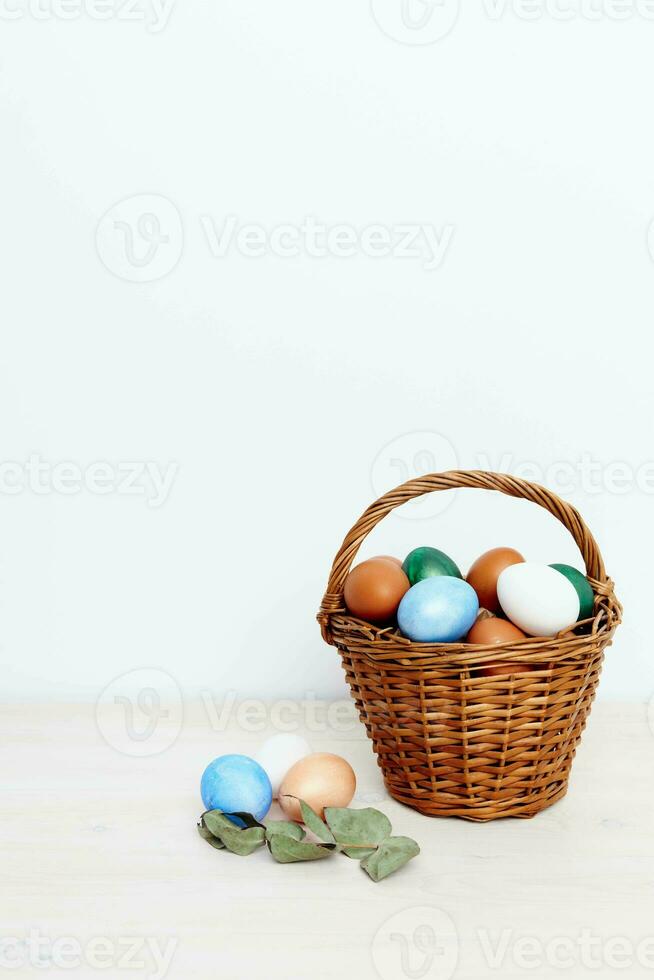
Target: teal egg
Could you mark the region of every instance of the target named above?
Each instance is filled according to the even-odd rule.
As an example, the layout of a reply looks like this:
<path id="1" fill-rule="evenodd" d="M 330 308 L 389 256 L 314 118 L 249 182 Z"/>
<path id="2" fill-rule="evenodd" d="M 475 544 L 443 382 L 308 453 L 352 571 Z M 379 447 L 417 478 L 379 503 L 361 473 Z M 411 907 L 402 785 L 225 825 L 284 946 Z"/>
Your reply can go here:
<path id="1" fill-rule="evenodd" d="M 411 551 L 404 560 L 402 567 L 412 586 L 425 579 L 437 576 L 448 576 L 462 579 L 461 572 L 453 560 L 446 554 L 438 549 L 427 546 L 422 546 Z"/>
<path id="2" fill-rule="evenodd" d="M 593 615 L 594 601 L 594 594 L 589 582 L 585 575 L 573 566 L 561 563 L 554 563 L 549 566 L 556 570 L 569 580 L 575 589 L 579 598 L 580 605 L 579 620 L 584 620 L 589 618 Z"/>

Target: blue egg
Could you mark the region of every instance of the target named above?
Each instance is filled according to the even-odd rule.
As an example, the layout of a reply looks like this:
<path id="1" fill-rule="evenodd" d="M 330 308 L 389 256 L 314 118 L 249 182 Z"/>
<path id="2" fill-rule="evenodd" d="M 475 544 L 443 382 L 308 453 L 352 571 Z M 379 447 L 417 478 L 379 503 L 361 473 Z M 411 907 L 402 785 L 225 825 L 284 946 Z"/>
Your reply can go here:
<path id="1" fill-rule="evenodd" d="M 462 638 L 473 625 L 479 610 L 479 604 L 476 592 L 468 583 L 461 579 L 448 576 L 436 576 L 419 581 L 406 592 L 399 605 L 397 616 L 400 631 L 411 640 L 418 642 L 454 642 Z"/>
<path id="2" fill-rule="evenodd" d="M 215 759 L 206 767 L 201 780 L 201 795 L 206 810 L 219 809 L 227 814 L 237 812 L 246 812 L 252 814 L 259 821 L 267 814 L 272 802 L 272 788 L 269 778 L 263 768 L 252 758 L 238 754 L 228 754 Z M 231 818 L 238 826 L 244 826 L 243 821 L 238 818 Z"/>

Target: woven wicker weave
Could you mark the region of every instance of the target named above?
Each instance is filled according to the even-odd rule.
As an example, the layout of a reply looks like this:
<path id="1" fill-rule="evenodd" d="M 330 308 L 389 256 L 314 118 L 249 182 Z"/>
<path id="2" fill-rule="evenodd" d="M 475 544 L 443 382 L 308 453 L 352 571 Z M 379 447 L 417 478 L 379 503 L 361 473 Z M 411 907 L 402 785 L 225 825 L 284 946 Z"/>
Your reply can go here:
<path id="1" fill-rule="evenodd" d="M 565 796 L 572 761 L 594 698 L 604 656 L 622 612 L 595 541 L 577 511 L 544 487 L 510 476 L 480 471 L 452 471 L 414 479 L 385 494 L 367 509 L 348 534 L 336 556 L 318 616 L 324 639 L 339 648 L 349 686 L 378 758 L 388 790 L 394 798 L 432 816 L 456 816 L 480 822 L 507 816 L 530 817 Z M 342 587 L 361 544 L 373 527 L 394 508 L 427 492 L 462 487 L 494 490 L 535 502 L 553 514 L 570 531 L 582 554 L 595 596 L 593 619 L 550 638 L 529 638 L 513 643 L 491 646 L 460 643 L 432 644 L 410 642 L 391 627 L 379 628 L 346 613 Z M 482 676 L 480 666 L 507 664 L 506 675 Z M 537 664 L 538 670 L 511 674 L 511 664 Z"/>

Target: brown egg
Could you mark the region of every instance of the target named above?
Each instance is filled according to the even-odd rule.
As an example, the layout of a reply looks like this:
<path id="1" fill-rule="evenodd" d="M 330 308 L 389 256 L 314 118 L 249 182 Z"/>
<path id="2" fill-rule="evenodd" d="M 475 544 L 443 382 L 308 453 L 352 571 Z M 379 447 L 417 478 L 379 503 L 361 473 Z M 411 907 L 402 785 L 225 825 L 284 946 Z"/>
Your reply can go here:
<path id="1" fill-rule="evenodd" d="M 497 617 L 489 616 L 482 619 L 478 619 L 469 631 L 467 638 L 467 643 L 484 644 L 500 644 L 526 638 L 526 634 L 512 623 Z"/>
<path id="2" fill-rule="evenodd" d="M 467 638 L 467 642 L 487 645 L 505 643 L 526 638 L 526 635 L 511 622 L 495 617 L 488 617 L 483 619 L 478 619 L 469 632 Z M 523 673 L 539 669 L 538 665 L 507 663 L 502 663 L 479 668 L 477 673 L 481 676 L 492 676 Z"/>
<path id="3" fill-rule="evenodd" d="M 410 586 L 409 580 L 402 568 L 385 558 L 373 558 L 363 562 L 350 571 L 345 582 L 344 597 L 348 609 L 353 615 L 371 622 L 383 622 L 392 618 L 395 614 L 402 597 L 408 590 Z"/>
<path id="4" fill-rule="evenodd" d="M 500 608 L 497 596 L 497 581 L 500 574 L 506 567 L 525 561 L 524 557 L 514 549 L 505 547 L 498 547 L 485 552 L 474 562 L 469 571 L 466 580 L 473 588 L 477 594 L 480 605 L 495 613 Z"/>
<path id="5" fill-rule="evenodd" d="M 283 779 L 279 792 L 279 802 L 286 816 L 291 820 L 302 822 L 301 810 L 298 800 L 302 799 L 311 806 L 322 818 L 324 807 L 347 807 L 353 798 L 356 787 L 356 779 L 354 771 L 348 762 L 340 756 L 328 753 L 313 753 L 296 762 Z"/>
<path id="6" fill-rule="evenodd" d="M 479 669 L 480 676 L 493 676 L 515 674 L 536 671 L 543 668 L 538 665 L 526 664 L 510 664 L 500 664 L 484 667 Z"/>
<path id="7" fill-rule="evenodd" d="M 389 561 L 397 565 L 401 568 L 402 566 L 402 560 L 396 557 L 388 555 L 381 555 L 379 556 L 375 556 L 375 560 L 384 560 Z"/>

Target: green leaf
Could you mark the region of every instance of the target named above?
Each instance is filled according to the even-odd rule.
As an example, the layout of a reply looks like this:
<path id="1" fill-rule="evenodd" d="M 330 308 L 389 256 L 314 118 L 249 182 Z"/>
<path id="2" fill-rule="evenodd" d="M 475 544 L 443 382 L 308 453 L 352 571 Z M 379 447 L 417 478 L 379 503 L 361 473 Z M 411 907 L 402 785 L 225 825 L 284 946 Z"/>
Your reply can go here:
<path id="1" fill-rule="evenodd" d="M 230 820 L 228 815 L 217 809 L 203 812 L 197 827 L 199 835 L 216 849 L 226 849 L 238 855 L 249 855 L 266 841 L 273 858 L 281 864 L 324 859 L 340 848 L 347 856 L 360 858 L 362 867 L 373 881 L 379 881 L 401 867 L 420 852 L 417 843 L 409 838 L 390 836 L 391 826 L 387 816 L 372 808 L 350 810 L 346 808 L 325 808 L 325 823 L 305 801 L 299 800 L 303 818 L 308 828 L 321 839 L 320 844 L 305 840 L 305 830 L 294 821 L 272 820 L 266 828 L 249 813 L 233 813 L 247 825 L 242 828 Z"/>
<path id="2" fill-rule="evenodd" d="M 420 849 L 417 843 L 408 837 L 389 837 L 378 846 L 376 851 L 360 862 L 361 866 L 367 873 L 373 881 L 378 882 L 400 868 L 419 853 Z"/>
<path id="3" fill-rule="evenodd" d="M 220 810 L 212 810 L 204 813 L 201 819 L 208 830 L 214 837 L 220 840 L 229 851 L 238 855 L 245 856 L 249 855 L 265 841 L 265 828 L 260 824 L 244 829 L 239 827 L 235 824 Z"/>
<path id="4" fill-rule="evenodd" d="M 393 828 L 387 816 L 374 808 L 351 809 L 326 807 L 325 812 L 325 819 L 335 839 L 341 846 L 342 852 L 351 858 L 364 859 L 375 852 L 378 844 L 390 837 Z M 372 845 L 366 848 L 366 844 Z"/>
<path id="5" fill-rule="evenodd" d="M 223 849 L 225 845 L 223 843 L 220 839 L 214 836 L 204 824 L 201 822 L 196 825 L 201 837 L 209 843 L 213 847 L 217 849 Z"/>
<path id="6" fill-rule="evenodd" d="M 246 856 L 250 854 L 264 843 L 265 839 L 265 829 L 262 827 L 257 827 L 241 829 L 235 827 L 233 831 L 222 831 L 221 838 L 227 849 L 233 853 L 242 856 Z"/>
<path id="7" fill-rule="evenodd" d="M 303 820 L 305 824 L 318 839 L 323 842 L 333 844 L 335 843 L 335 838 L 325 823 L 305 801 L 300 800 L 300 807 Z"/>
<path id="8" fill-rule="evenodd" d="M 214 836 L 220 837 L 223 830 L 228 831 L 238 829 L 237 825 L 230 820 L 222 811 L 215 809 L 204 813 L 201 818 L 205 825 Z"/>
<path id="9" fill-rule="evenodd" d="M 266 836 L 267 840 L 277 834 L 281 834 L 299 841 L 305 838 L 305 830 L 298 824 L 290 821 L 276 820 L 268 823 L 266 827 Z"/>
<path id="10" fill-rule="evenodd" d="M 274 859 L 280 863 L 288 863 L 318 860 L 329 857 L 335 849 L 334 845 L 319 844 L 303 841 L 298 841 L 283 833 L 274 833 L 268 840 L 268 846 Z"/>
<path id="11" fill-rule="evenodd" d="M 240 818 L 244 823 L 246 828 L 259 827 L 264 827 L 264 825 L 257 820 L 252 814 L 240 811 L 229 812 L 229 816 L 234 816 Z"/>

